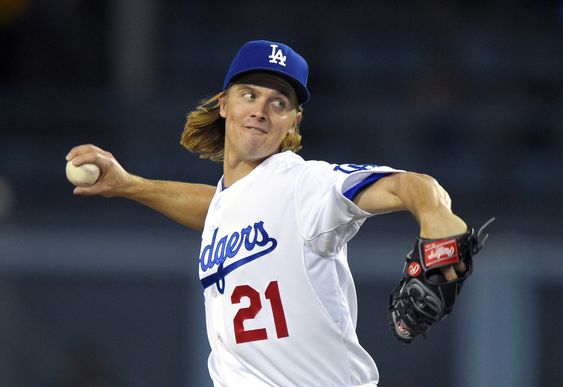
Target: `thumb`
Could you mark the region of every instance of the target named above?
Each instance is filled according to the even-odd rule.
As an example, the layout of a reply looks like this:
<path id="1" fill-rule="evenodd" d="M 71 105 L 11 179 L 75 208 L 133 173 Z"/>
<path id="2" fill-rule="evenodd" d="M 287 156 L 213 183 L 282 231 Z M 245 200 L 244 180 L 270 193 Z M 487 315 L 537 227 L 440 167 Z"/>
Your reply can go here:
<path id="1" fill-rule="evenodd" d="M 100 190 L 97 184 L 89 187 L 75 187 L 73 191 L 73 194 L 77 196 L 90 196 L 98 194 Z"/>

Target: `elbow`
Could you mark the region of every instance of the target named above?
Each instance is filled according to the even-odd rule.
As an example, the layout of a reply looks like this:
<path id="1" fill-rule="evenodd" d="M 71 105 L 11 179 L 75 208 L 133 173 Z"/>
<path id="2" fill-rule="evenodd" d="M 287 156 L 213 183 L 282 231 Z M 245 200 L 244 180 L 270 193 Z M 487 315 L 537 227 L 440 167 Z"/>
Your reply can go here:
<path id="1" fill-rule="evenodd" d="M 401 173 L 401 186 L 403 187 L 411 212 L 418 213 L 422 211 L 431 211 L 439 209 L 444 209 L 451 210 L 451 198 L 444 188 L 440 185 L 436 179 L 429 175 L 413 172 Z"/>

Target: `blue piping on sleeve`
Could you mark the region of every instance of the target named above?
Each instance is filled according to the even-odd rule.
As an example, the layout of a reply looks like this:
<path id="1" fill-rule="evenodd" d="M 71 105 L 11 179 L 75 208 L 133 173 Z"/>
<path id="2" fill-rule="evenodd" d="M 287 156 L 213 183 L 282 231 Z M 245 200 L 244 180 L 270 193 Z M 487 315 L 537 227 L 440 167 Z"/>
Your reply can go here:
<path id="1" fill-rule="evenodd" d="M 355 197 L 359 192 L 371 184 L 382 178 L 393 173 L 386 172 L 388 173 L 374 173 L 370 175 L 366 178 L 354 186 L 345 191 L 345 192 L 342 194 L 352 202 Z"/>

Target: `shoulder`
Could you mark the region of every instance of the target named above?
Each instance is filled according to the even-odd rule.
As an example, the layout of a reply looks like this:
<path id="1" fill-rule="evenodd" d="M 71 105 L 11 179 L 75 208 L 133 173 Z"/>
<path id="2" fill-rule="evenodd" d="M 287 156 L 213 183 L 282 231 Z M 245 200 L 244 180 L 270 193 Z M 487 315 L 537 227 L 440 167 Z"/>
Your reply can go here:
<path id="1" fill-rule="evenodd" d="M 278 153 L 271 156 L 260 165 L 268 169 L 273 169 L 282 170 L 291 169 L 303 167 L 307 162 L 300 156 L 291 151 L 283 151 L 285 152 Z"/>
<path id="2" fill-rule="evenodd" d="M 312 160 L 305 162 L 305 167 L 304 169 L 313 174 L 320 174 L 325 178 L 333 180 L 355 180 L 362 177 L 373 175 L 385 175 L 397 172 L 401 172 L 404 170 L 396 169 L 391 167 L 372 164 L 358 164 L 350 163 L 340 164 L 330 163 L 323 161 Z"/>
<path id="3" fill-rule="evenodd" d="M 346 163 L 342 164 L 332 163 L 321 160 L 305 160 L 300 156 L 291 151 L 286 151 L 281 153 L 273 155 L 264 162 L 263 166 L 267 169 L 269 174 L 286 174 L 298 180 L 299 184 L 331 185 L 337 183 L 341 183 L 347 188 L 368 177 L 376 180 L 387 175 L 404 171 L 395 168 L 373 164 L 368 164 Z"/>

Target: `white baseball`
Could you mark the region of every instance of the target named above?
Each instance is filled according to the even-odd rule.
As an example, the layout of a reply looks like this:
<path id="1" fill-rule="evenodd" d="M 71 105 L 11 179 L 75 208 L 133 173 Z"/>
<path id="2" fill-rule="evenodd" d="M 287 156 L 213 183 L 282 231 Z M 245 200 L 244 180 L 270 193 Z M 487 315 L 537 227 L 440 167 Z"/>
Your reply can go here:
<path id="1" fill-rule="evenodd" d="M 66 165 L 66 174 L 67 178 L 70 182 L 76 186 L 82 187 L 86 187 L 94 185 L 98 179 L 100 175 L 100 171 L 99 167 L 95 164 L 91 163 L 86 163 L 79 166 L 72 165 L 72 161 L 68 161 Z"/>

